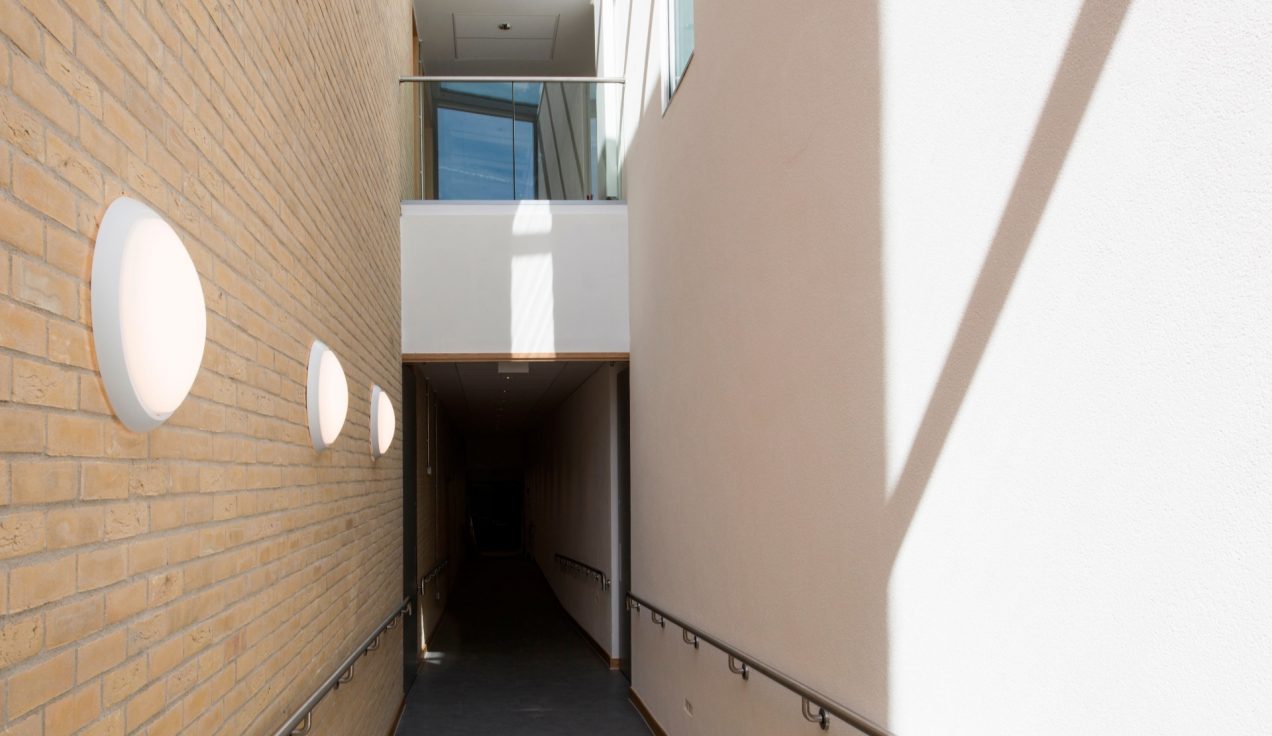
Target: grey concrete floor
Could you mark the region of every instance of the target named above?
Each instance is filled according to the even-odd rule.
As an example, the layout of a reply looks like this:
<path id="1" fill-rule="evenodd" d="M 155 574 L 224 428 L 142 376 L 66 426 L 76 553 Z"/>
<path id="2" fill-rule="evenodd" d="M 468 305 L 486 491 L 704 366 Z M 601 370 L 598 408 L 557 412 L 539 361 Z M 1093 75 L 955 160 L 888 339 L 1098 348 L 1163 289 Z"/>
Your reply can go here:
<path id="1" fill-rule="evenodd" d="M 558 603 L 533 562 L 520 558 L 478 559 L 469 563 L 429 646 L 428 657 L 407 697 L 398 736 L 437 735 L 581 735 L 648 736 L 649 730 L 628 699 L 628 683 L 621 673 L 609 671 Z"/>

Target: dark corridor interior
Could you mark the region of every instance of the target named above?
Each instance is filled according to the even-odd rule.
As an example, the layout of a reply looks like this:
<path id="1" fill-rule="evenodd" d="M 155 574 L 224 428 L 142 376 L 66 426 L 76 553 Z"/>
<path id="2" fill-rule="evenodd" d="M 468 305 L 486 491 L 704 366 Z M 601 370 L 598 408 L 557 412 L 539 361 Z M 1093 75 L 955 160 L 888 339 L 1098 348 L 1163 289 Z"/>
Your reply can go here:
<path id="1" fill-rule="evenodd" d="M 406 702 L 398 734 L 544 734 L 649 733 L 628 699 L 628 669 L 613 671 L 606 653 L 566 609 L 545 574 L 554 572 L 545 537 L 556 525 L 539 503 L 537 518 L 529 509 L 534 483 L 567 483 L 574 470 L 555 430 L 563 414 L 595 410 L 597 387 L 609 381 L 609 410 L 615 418 L 614 441 L 627 442 L 626 364 L 579 362 L 430 363 L 404 366 L 404 587 L 419 603 L 414 625 L 404 638 Z M 552 512 L 571 517 L 572 510 L 553 506 Z M 614 543 L 626 545 L 627 533 L 619 533 Z M 594 564 L 610 566 L 598 553 Z M 627 575 L 613 570 L 617 582 Z"/>

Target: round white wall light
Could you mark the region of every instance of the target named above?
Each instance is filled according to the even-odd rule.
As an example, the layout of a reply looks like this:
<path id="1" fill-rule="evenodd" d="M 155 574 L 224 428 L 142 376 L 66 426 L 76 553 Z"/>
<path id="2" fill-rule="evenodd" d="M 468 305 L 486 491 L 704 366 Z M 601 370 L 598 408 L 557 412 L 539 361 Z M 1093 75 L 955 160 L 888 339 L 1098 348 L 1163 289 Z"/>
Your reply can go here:
<path id="1" fill-rule="evenodd" d="M 380 457 L 387 452 L 394 438 L 396 421 L 395 411 L 390 398 L 379 386 L 373 385 L 371 393 L 370 426 L 371 448 L 373 457 Z"/>
<path id="2" fill-rule="evenodd" d="M 170 417 L 186 398 L 198 374 L 206 340 L 206 309 L 199 275 L 179 236 L 158 213 L 137 200 L 121 196 L 108 207 L 97 235 L 92 264 L 91 307 L 95 352 L 108 400 L 122 423 L 132 431 L 143 432 L 156 428 Z"/>
<path id="3" fill-rule="evenodd" d="M 346 419 L 349 397 L 347 381 L 342 367 L 336 355 L 322 341 L 315 341 L 312 346 L 308 370 L 307 394 L 308 422 L 312 441 L 316 450 L 321 451 L 330 446 L 340 434 Z"/>

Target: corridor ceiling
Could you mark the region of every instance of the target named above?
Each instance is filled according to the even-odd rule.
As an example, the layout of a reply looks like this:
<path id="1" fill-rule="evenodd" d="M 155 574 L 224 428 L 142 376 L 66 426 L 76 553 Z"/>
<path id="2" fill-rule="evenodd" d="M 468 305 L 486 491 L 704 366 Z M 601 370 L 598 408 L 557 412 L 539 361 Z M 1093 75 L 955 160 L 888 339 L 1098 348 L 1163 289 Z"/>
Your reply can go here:
<path id="1" fill-rule="evenodd" d="M 533 362 L 521 364 L 530 370 L 526 373 L 499 373 L 499 363 L 423 363 L 419 369 L 437 395 L 447 415 L 461 431 L 468 435 L 521 434 L 534 429 L 545 419 L 604 363 L 603 362 Z"/>
<path id="2" fill-rule="evenodd" d="M 504 76 L 592 76 L 595 71 L 593 32 L 593 7 L 590 0 L 414 0 L 416 22 L 421 44 L 421 56 L 425 75 Z"/>

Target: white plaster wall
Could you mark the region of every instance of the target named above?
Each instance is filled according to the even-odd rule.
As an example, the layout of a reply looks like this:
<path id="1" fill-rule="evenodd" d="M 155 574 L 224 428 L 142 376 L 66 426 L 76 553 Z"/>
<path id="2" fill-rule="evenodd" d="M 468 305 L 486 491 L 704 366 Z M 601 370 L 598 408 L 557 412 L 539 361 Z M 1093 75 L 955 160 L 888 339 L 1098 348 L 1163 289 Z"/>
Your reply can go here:
<path id="1" fill-rule="evenodd" d="M 624 175 L 631 215 L 633 589 L 904 734 L 1260 734 L 1272 718 L 1272 380 L 1272 5 L 1248 0 L 1213 3 L 1058 0 L 953 4 L 807 2 L 795 13 L 777 4 L 697 0 L 697 52 L 683 85 L 664 113 L 661 100 L 663 4 L 649 0 L 601 2 L 599 73 L 628 75 L 621 107 Z M 670 733 L 813 733 L 789 695 L 729 675 L 719 652 L 693 651 L 642 619 L 634 628 L 634 686 Z"/>
<path id="2" fill-rule="evenodd" d="M 547 354 L 566 353 L 626 353 L 629 347 L 627 221 L 625 203 L 562 203 L 525 200 L 521 202 L 463 203 L 436 202 L 404 204 L 401 218 L 403 346 L 404 354 L 451 353 Z"/>
<path id="3" fill-rule="evenodd" d="M 615 624 L 617 589 L 603 589 L 594 579 L 562 571 L 554 559 L 558 553 L 605 571 L 611 581 L 614 577 L 613 561 L 616 538 L 612 524 L 617 490 L 616 420 L 616 396 L 615 369 L 607 365 L 598 369 L 533 435 L 527 474 L 527 520 L 535 526 L 533 554 L 563 607 L 611 657 L 618 657 Z"/>

